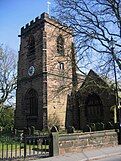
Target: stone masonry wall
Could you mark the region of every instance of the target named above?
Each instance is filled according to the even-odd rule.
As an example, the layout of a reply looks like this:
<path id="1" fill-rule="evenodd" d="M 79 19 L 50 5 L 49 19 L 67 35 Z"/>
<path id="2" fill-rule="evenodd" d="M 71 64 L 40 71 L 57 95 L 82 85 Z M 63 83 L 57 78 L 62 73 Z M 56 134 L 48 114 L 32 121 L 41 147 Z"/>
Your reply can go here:
<path id="1" fill-rule="evenodd" d="M 95 148 L 99 148 L 103 147 L 114 146 L 118 145 L 118 141 L 117 134 L 114 130 L 107 130 L 105 131 L 96 132 L 86 133 L 79 133 L 67 134 L 59 135 L 59 154 L 61 154 L 73 152 L 81 152 L 81 151 Z"/>
<path id="2" fill-rule="evenodd" d="M 47 56 L 47 82 L 47 104 L 48 120 L 48 124 L 50 127 L 52 123 L 53 126 L 53 124 L 58 126 L 58 124 L 61 128 L 65 128 L 66 109 L 67 107 L 67 96 L 70 91 L 71 93 L 72 85 L 72 66 L 71 55 L 72 53 L 71 48 L 73 40 L 72 33 L 67 27 L 61 26 L 59 23 L 55 23 L 55 22 L 48 18 L 46 18 L 45 28 L 46 36 Z M 61 34 L 64 39 L 64 54 L 61 54 L 63 55 L 57 53 L 57 37 Z M 60 70 L 60 63 L 63 63 L 64 65 L 64 69 L 62 70 Z"/>

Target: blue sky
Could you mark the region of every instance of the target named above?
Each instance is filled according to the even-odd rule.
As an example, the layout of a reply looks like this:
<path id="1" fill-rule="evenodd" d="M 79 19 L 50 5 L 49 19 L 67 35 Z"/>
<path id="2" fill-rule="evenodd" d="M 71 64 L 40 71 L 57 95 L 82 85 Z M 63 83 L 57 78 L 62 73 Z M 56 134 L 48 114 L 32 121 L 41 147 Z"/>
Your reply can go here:
<path id="1" fill-rule="evenodd" d="M 24 25 L 34 19 L 42 13 L 45 12 L 47 12 L 47 0 L 0 0 L 0 43 L 2 43 L 9 46 L 9 47 L 13 49 L 17 52 L 19 49 L 19 40 L 18 35 L 20 34 L 20 30 L 22 26 L 26 26 Z M 52 3 L 52 0 L 50 0 L 51 2 Z M 52 4 L 50 5 L 53 6 Z"/>

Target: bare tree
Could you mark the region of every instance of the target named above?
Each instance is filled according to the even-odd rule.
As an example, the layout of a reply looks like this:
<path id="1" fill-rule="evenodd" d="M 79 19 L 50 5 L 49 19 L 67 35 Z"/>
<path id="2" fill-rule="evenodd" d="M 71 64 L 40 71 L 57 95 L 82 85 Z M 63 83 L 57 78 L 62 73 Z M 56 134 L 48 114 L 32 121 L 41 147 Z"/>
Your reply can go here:
<path id="1" fill-rule="evenodd" d="M 82 63 L 77 63 L 81 66 L 81 70 L 83 66 L 88 68 L 89 67 L 89 63 L 94 66 L 98 66 L 98 69 L 102 69 L 107 71 L 111 70 L 114 59 L 117 65 L 117 68 L 120 72 L 121 68 L 121 0 L 92 0 L 94 1 L 88 0 L 55 0 L 56 4 L 56 16 L 58 16 L 60 20 L 67 24 L 69 26 L 73 29 L 76 42 L 76 48 L 78 55 L 78 62 L 83 61 L 83 65 L 82 67 Z M 113 53 L 109 45 L 111 38 L 112 36 L 115 42 L 115 49 Z"/>
<path id="2" fill-rule="evenodd" d="M 2 105 L 6 102 L 10 103 L 12 98 L 16 96 L 15 95 L 14 93 L 16 88 L 16 79 L 17 81 L 16 72 L 16 60 L 14 51 L 13 51 L 6 46 L 7 47 L 3 47 L 3 45 L 1 45 L 0 48 L 0 107 L 2 107 Z"/>

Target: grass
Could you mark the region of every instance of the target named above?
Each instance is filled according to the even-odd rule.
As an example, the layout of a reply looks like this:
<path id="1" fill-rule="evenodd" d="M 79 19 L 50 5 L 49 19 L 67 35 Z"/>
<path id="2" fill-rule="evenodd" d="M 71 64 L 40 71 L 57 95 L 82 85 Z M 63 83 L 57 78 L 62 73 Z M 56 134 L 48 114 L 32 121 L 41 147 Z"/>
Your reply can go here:
<path id="1" fill-rule="evenodd" d="M 1 142 L 0 145 L 0 158 L 7 158 L 11 157 L 9 158 L 18 157 L 23 157 L 24 155 L 24 143 L 20 144 L 17 143 L 13 144 L 15 143 L 11 144 L 7 144 L 3 143 L 4 146 L 3 147 Z M 39 152 L 39 154 L 48 153 L 49 151 L 49 145 L 28 145 L 27 143 L 26 148 L 26 152 L 27 156 L 30 155 L 30 156 L 33 155 L 38 155 Z M 12 146 L 12 150 L 11 148 Z"/>
<path id="2" fill-rule="evenodd" d="M 3 148 L 5 152 L 7 150 L 8 150 L 23 149 L 24 147 L 24 143 L 16 142 L 10 142 L 12 143 L 6 142 L 0 142 L 0 150 L 1 152 Z M 37 149 L 40 150 L 49 149 L 49 145 L 38 145 L 30 144 L 26 144 L 26 149 L 32 148 L 30 149 L 37 150 Z"/>
<path id="3" fill-rule="evenodd" d="M 19 141 L 12 139 L 14 138 L 3 136 L 1 136 L 0 139 L 0 151 L 1 151 L 3 147 L 5 151 L 6 150 L 8 149 L 9 151 L 11 148 L 14 149 L 20 145 Z"/>

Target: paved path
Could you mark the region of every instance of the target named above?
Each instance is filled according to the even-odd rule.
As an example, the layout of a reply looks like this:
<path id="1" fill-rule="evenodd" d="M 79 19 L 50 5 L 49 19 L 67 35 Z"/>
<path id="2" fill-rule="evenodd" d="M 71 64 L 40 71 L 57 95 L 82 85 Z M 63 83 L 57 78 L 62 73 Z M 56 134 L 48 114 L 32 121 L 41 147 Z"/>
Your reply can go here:
<path id="1" fill-rule="evenodd" d="M 121 161 L 121 155 L 115 155 L 117 156 L 113 156 L 106 158 L 100 159 L 97 161 Z"/>
<path id="2" fill-rule="evenodd" d="M 80 153 L 67 153 L 64 155 L 63 155 L 52 157 L 41 159 L 43 158 L 34 160 L 37 161 L 86 161 L 99 159 L 103 158 L 107 158 L 111 156 L 121 155 L 121 145 L 113 147 L 107 147 L 94 150 L 94 149 L 92 150 L 84 151 Z"/>

